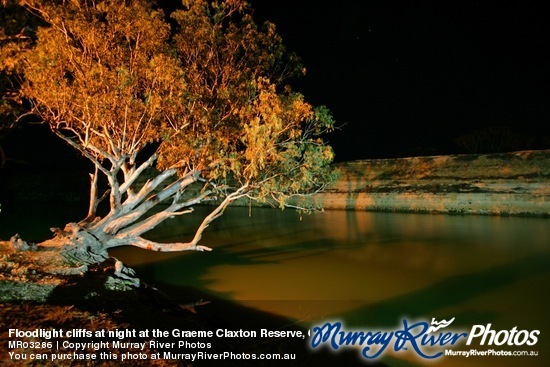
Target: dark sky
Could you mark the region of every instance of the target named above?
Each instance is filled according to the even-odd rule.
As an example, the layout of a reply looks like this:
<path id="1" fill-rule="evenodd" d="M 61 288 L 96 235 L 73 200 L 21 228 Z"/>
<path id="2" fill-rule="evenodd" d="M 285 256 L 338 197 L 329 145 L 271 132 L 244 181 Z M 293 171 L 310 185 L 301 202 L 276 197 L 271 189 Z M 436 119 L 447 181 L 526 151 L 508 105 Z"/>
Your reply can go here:
<path id="1" fill-rule="evenodd" d="M 527 0 L 512 2 L 495 1 L 355 0 L 250 0 L 258 21 L 269 20 L 275 23 L 288 49 L 299 55 L 308 71 L 305 77 L 291 81 L 291 85 L 313 103 L 326 105 L 333 113 L 337 123 L 345 126 L 326 137 L 335 149 L 337 161 L 422 155 L 466 153 L 454 140 L 461 135 L 488 126 L 508 126 L 517 134 L 533 137 L 529 142 L 529 149 L 549 149 L 550 124 L 550 37 L 550 22 L 543 1 L 532 2 Z M 29 160 L 24 153 L 30 149 L 36 152 L 57 149 L 40 134 L 32 144 L 2 142 L 8 154 L 22 160 Z M 12 135 L 29 136 L 27 131 Z M 61 142 L 59 149 L 68 150 Z"/>
<path id="2" fill-rule="evenodd" d="M 454 141 L 459 135 L 488 126 L 507 126 L 515 133 L 537 137 L 549 135 L 550 115 L 550 58 L 546 55 L 550 46 L 550 27 L 543 1 L 417 1 L 367 0 L 344 1 L 310 0 L 251 0 L 257 18 L 274 22 L 289 50 L 296 52 L 302 59 L 308 71 L 306 77 L 292 83 L 295 89 L 305 94 L 310 103 L 328 105 L 339 124 L 345 124 L 341 131 L 329 137 L 339 160 L 434 154 L 463 153 L 462 149 Z M 530 148 L 546 148 L 537 140 L 531 142 Z"/>

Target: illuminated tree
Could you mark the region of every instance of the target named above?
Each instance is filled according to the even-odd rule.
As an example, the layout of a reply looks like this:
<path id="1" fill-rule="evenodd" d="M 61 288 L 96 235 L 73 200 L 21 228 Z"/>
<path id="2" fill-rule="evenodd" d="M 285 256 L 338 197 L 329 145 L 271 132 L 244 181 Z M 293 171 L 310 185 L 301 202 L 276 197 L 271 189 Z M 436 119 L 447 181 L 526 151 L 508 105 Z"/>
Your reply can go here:
<path id="1" fill-rule="evenodd" d="M 30 101 L 32 113 L 48 124 L 52 131 L 93 163 L 95 171 L 91 176 L 91 195 L 88 218 L 80 222 L 68 224 L 52 242 L 65 245 L 66 254 L 83 263 L 101 261 L 110 247 L 130 245 L 158 251 L 211 250 L 198 244 L 206 227 L 223 213 L 227 206 L 239 198 L 271 202 L 284 207 L 293 196 L 310 195 L 323 189 L 334 176 L 329 166 L 334 154 L 319 136 L 333 128 L 332 116 L 324 107 L 315 108 L 283 84 L 287 78 L 303 71 L 295 58 L 287 53 L 273 25 L 268 23 L 261 27 L 254 22 L 251 10 L 244 0 L 228 0 L 217 2 L 198 0 L 183 1 L 183 7 L 171 14 L 171 22 L 167 21 L 162 10 L 146 0 L 126 1 L 105 0 L 37 1 L 21 1 L 29 11 L 42 19 L 46 25 L 37 29 L 35 42 L 11 56 L 12 64 L 21 67 L 20 97 Z M 215 201 L 212 212 L 206 216 L 189 242 L 157 243 L 141 236 L 166 219 L 191 213 L 193 206 L 204 201 Z M 96 214 L 101 196 L 110 197 L 109 213 L 99 218 Z M 97 180 L 101 176 L 105 177 L 109 187 L 108 194 L 98 192 Z M 196 183 L 203 186 L 190 197 L 187 189 Z M 153 166 L 156 172 L 143 184 L 139 184 L 144 173 L 150 174 Z"/>

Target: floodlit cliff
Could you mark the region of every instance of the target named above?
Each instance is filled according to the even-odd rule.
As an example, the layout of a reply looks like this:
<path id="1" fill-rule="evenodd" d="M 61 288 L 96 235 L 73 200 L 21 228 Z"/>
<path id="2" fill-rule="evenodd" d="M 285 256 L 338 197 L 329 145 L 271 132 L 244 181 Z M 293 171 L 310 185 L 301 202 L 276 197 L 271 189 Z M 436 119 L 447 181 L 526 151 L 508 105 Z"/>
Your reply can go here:
<path id="1" fill-rule="evenodd" d="M 550 216 L 550 150 L 545 150 L 481 155 L 459 155 L 367 160 L 348 162 L 335 165 L 336 169 L 340 170 L 340 180 L 326 192 L 315 198 L 326 209 L 387 211 L 468 214 Z"/>
<path id="2" fill-rule="evenodd" d="M 340 173 L 340 179 L 324 193 L 314 197 L 315 202 L 329 210 L 354 210 L 468 214 L 519 215 L 550 217 L 550 150 L 495 154 L 438 156 L 365 160 L 340 163 L 334 166 Z M 9 175 L 0 184 L 7 191 L 17 193 L 18 202 L 39 201 L 72 202 L 86 202 L 88 189 L 85 175 L 72 177 L 60 172 L 52 177 L 44 174 Z M 237 205 L 255 205 L 247 200 L 240 200 Z M 196 185 L 188 190 L 202 190 L 202 185 Z M 9 213 L 7 205 L 5 213 Z"/>

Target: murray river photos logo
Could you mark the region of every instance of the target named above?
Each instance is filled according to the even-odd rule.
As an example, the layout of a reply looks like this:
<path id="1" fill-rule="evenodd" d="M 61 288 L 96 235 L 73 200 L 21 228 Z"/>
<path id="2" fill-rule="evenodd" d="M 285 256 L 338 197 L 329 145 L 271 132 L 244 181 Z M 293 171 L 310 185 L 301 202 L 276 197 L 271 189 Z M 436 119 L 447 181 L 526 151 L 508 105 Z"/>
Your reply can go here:
<path id="1" fill-rule="evenodd" d="M 464 343 L 468 346 L 533 346 L 538 342 L 539 330 L 518 330 L 516 326 L 510 330 L 493 330 L 492 324 L 480 325 L 473 325 L 469 331 L 463 330 L 452 330 L 450 326 L 456 318 L 452 318 L 450 321 L 432 319 L 431 323 L 424 321 L 411 322 L 403 318 L 401 325 L 392 330 L 346 330 L 341 322 L 327 322 L 322 325 L 314 326 L 310 332 L 310 345 L 313 350 L 325 346 L 335 351 L 345 348 L 357 348 L 365 359 L 374 360 L 382 357 L 387 352 L 412 352 L 425 359 L 435 359 L 444 355 L 446 350 Z"/>

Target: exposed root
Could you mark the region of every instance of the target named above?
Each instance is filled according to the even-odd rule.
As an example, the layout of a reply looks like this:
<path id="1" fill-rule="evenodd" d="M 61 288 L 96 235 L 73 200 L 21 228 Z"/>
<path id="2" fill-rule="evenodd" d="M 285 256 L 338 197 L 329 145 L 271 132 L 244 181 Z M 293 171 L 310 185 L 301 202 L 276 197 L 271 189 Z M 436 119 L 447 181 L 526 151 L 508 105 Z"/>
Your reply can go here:
<path id="1" fill-rule="evenodd" d="M 61 267 L 51 268 L 49 269 L 49 273 L 56 275 L 81 275 L 85 274 L 88 270 L 88 265 L 85 264 L 79 267 Z"/>
<path id="2" fill-rule="evenodd" d="M 122 262 L 117 259 L 114 260 L 116 260 L 115 265 L 115 271 L 114 275 L 130 283 L 130 285 L 136 288 L 139 288 L 140 284 L 140 282 L 139 278 L 135 277 L 135 271 L 132 269 L 125 266 Z"/>
<path id="3" fill-rule="evenodd" d="M 38 247 L 34 244 L 30 244 L 20 238 L 19 234 L 16 234 L 10 238 L 10 243 L 12 247 L 15 251 L 35 251 Z"/>

